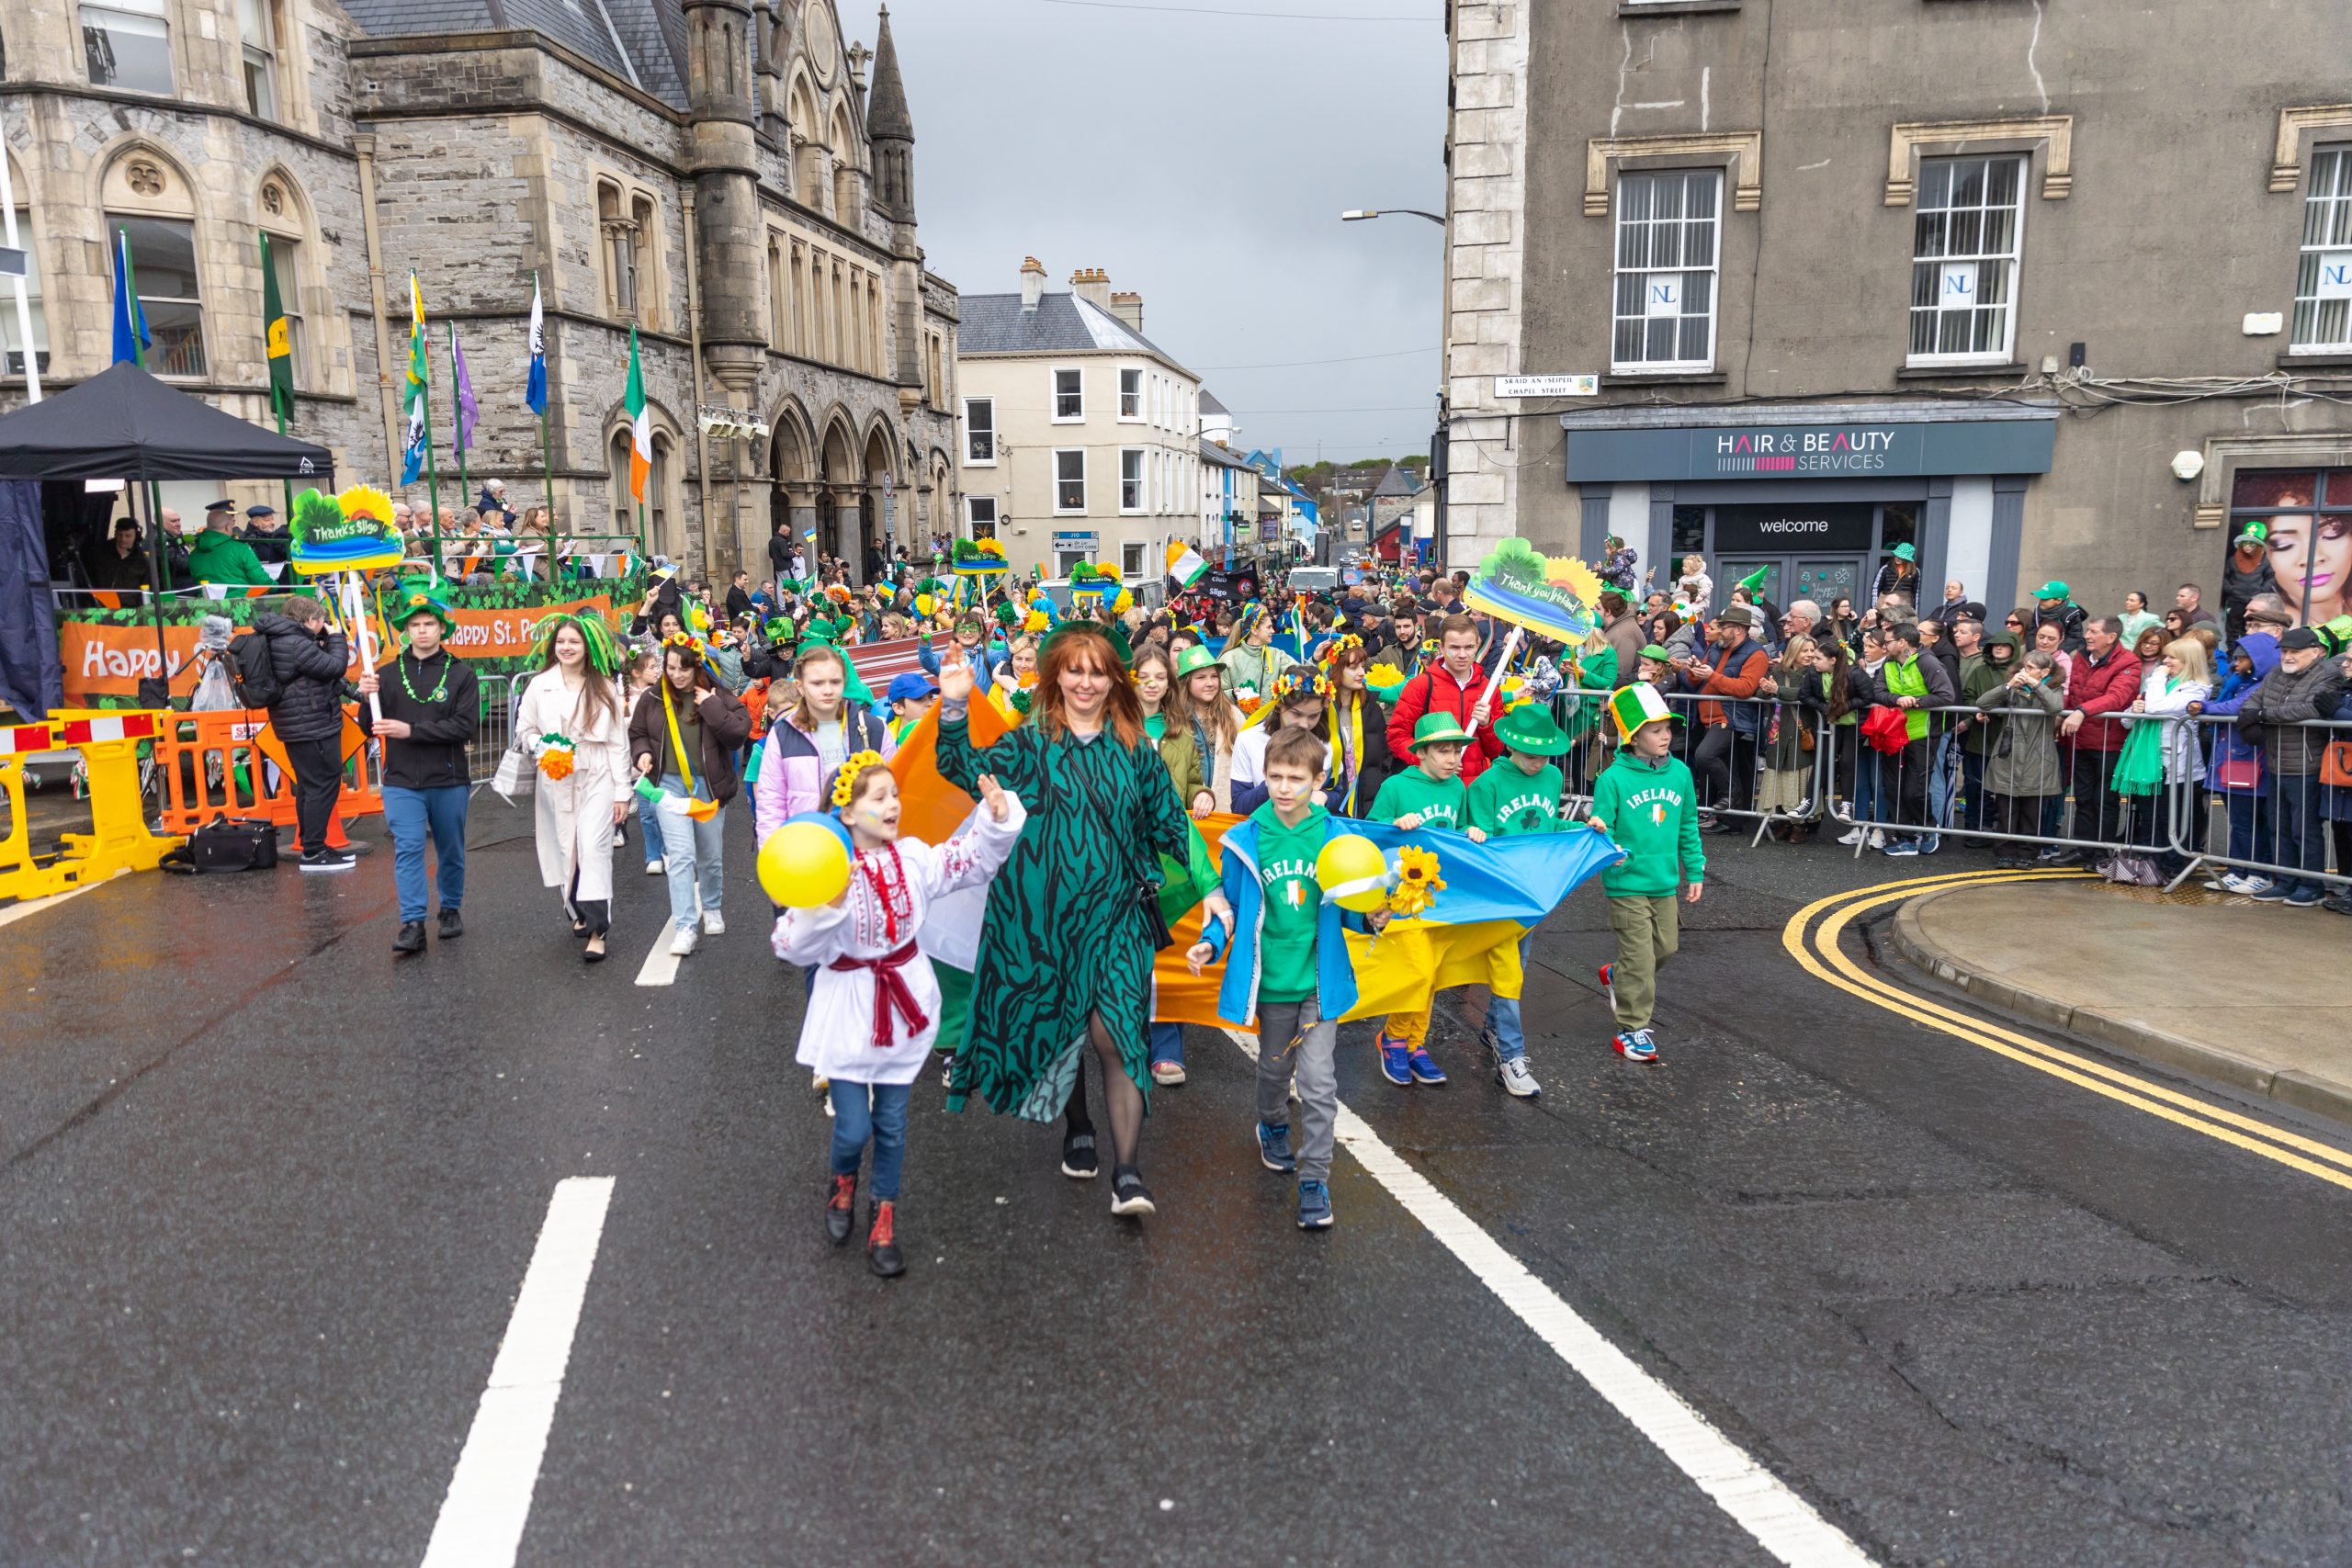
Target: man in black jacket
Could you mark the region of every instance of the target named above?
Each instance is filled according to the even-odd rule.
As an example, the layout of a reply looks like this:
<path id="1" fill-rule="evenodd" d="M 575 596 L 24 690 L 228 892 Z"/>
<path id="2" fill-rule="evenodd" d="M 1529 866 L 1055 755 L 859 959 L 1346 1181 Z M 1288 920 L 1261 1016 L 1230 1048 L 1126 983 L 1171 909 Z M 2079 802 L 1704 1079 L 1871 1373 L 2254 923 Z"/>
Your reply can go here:
<path id="1" fill-rule="evenodd" d="M 349 652 L 343 634 L 329 629 L 325 605 L 305 595 L 288 600 L 284 615 L 262 614 L 253 619 L 253 634 L 266 637 L 280 697 L 267 709 L 270 727 L 283 746 L 293 772 L 300 866 L 304 872 L 348 870 L 356 859 L 350 851 L 329 848 L 326 838 L 343 782 L 341 687 Z"/>
<path id="2" fill-rule="evenodd" d="M 379 720 L 364 701 L 357 720 L 363 731 L 384 740 L 381 786 L 386 821 L 394 847 L 394 874 L 401 920 L 392 946 L 405 955 L 425 948 L 426 872 L 424 854 L 428 831 L 438 855 L 438 935 L 446 941 L 464 933 L 460 912 L 466 871 L 465 839 L 470 782 L 466 753 L 479 725 L 477 678 L 469 664 L 452 655 L 443 644 L 452 620 L 447 606 L 421 582 L 401 590 L 394 614 L 408 647 L 380 669 L 364 673 L 357 686 L 383 710 Z"/>

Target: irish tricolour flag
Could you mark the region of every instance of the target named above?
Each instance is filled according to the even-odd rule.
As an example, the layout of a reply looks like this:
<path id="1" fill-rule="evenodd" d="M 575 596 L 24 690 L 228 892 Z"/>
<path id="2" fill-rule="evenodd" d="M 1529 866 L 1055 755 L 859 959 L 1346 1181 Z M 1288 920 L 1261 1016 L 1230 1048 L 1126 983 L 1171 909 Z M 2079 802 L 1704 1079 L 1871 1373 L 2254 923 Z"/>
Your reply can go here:
<path id="1" fill-rule="evenodd" d="M 642 506 L 650 463 L 651 452 L 650 419 L 644 389 L 636 329 L 632 325 L 628 370 L 623 403 L 631 422 L 631 450 L 629 489 L 633 499 Z"/>
<path id="2" fill-rule="evenodd" d="M 1194 548 L 1180 540 L 1171 540 L 1166 550 L 1167 571 L 1179 592 L 1191 588 L 1208 569 L 1208 563 Z"/>

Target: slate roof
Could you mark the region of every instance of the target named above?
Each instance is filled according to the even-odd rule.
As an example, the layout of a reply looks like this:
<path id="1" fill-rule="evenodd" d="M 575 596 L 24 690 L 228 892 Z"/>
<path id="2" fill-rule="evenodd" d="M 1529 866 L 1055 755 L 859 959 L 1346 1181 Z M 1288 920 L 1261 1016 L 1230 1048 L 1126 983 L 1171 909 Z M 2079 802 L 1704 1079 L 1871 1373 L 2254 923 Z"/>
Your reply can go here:
<path id="1" fill-rule="evenodd" d="M 1242 456 L 1216 442 L 1202 437 L 1199 444 L 1202 459 L 1211 465 L 1233 468 L 1247 469 L 1250 466 Z"/>
<path id="2" fill-rule="evenodd" d="M 529 30 L 537 33 L 680 109 L 685 107 L 683 12 L 676 0 L 344 0 L 345 11 L 362 30 L 372 37 L 427 36 L 474 31 Z"/>
<path id="3" fill-rule="evenodd" d="M 1419 489 L 1409 471 L 1402 468 L 1401 465 L 1392 463 L 1373 492 L 1374 497 L 1407 497 L 1417 493 Z"/>
<path id="4" fill-rule="evenodd" d="M 1181 362 L 1110 313 L 1069 293 L 1046 293 L 1034 312 L 1023 310 L 1020 294 L 964 295 L 959 302 L 958 354 L 1148 353 L 1181 369 Z"/>
<path id="5" fill-rule="evenodd" d="M 1204 387 L 1200 389 L 1198 400 L 1199 412 L 1204 415 L 1217 414 L 1230 414 L 1231 411 Z"/>

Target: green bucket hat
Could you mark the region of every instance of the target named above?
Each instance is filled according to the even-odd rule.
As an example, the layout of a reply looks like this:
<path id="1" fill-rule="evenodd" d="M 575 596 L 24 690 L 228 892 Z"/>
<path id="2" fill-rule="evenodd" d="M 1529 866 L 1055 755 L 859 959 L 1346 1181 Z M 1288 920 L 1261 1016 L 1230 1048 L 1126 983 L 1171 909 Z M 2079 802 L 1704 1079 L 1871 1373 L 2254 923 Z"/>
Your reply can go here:
<path id="1" fill-rule="evenodd" d="M 1897 544 L 1891 552 L 1894 558 L 1909 563 L 1916 563 L 1917 558 L 1915 547 L 1908 542 Z"/>
<path id="2" fill-rule="evenodd" d="M 1193 643 L 1176 654 L 1173 678 L 1180 682 L 1201 671 L 1219 668 L 1217 659 L 1203 645 Z"/>
<path id="3" fill-rule="evenodd" d="M 1541 705 L 1531 702 L 1521 704 L 1508 710 L 1495 725 L 1495 738 L 1512 751 L 1541 756 L 1558 756 L 1567 751 L 1572 742 Z"/>
<path id="4" fill-rule="evenodd" d="M 2071 596 L 2071 588 L 2065 581 L 2052 579 L 2033 591 L 2033 598 L 2041 602 L 2068 600 Z"/>
<path id="5" fill-rule="evenodd" d="M 1417 753 L 1424 745 L 1448 741 L 1467 743 L 1472 738 L 1453 715 L 1442 712 L 1425 713 L 1416 723 L 1410 745 Z"/>
<path id="6" fill-rule="evenodd" d="M 1670 663 L 1675 657 L 1670 649 L 1657 643 L 1649 643 L 1639 650 L 1638 658 Z"/>
<path id="7" fill-rule="evenodd" d="M 449 607 L 429 583 L 420 580 L 402 584 L 393 594 L 390 620 L 393 625 L 404 627 L 408 622 L 421 615 L 432 614 L 439 622 L 445 634 L 455 629 L 454 616 Z"/>

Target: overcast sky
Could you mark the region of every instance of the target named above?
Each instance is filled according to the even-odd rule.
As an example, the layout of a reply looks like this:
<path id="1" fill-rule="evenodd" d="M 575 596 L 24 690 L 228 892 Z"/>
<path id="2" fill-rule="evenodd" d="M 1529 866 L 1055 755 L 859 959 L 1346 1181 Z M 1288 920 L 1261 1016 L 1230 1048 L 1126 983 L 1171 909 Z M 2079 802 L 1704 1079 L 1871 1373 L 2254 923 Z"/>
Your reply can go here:
<path id="1" fill-rule="evenodd" d="M 1056 292 L 1079 267 L 1102 266 L 1116 288 L 1143 294 L 1146 335 L 1193 370 L 1238 415 L 1246 445 L 1283 448 L 1287 460 L 1425 452 L 1437 393 L 1442 230 L 1411 216 L 1341 224 L 1342 209 L 1396 206 L 1442 211 L 1445 46 L 1438 0 L 1150 0 L 1170 11 L 1023 0 L 893 0 L 890 12 L 916 133 L 916 199 L 928 266 L 967 294 L 1016 292 L 1022 257 L 1037 255 Z M 845 32 L 872 45 L 876 0 L 837 0 Z M 1272 13 L 1410 20 L 1285 20 Z"/>

